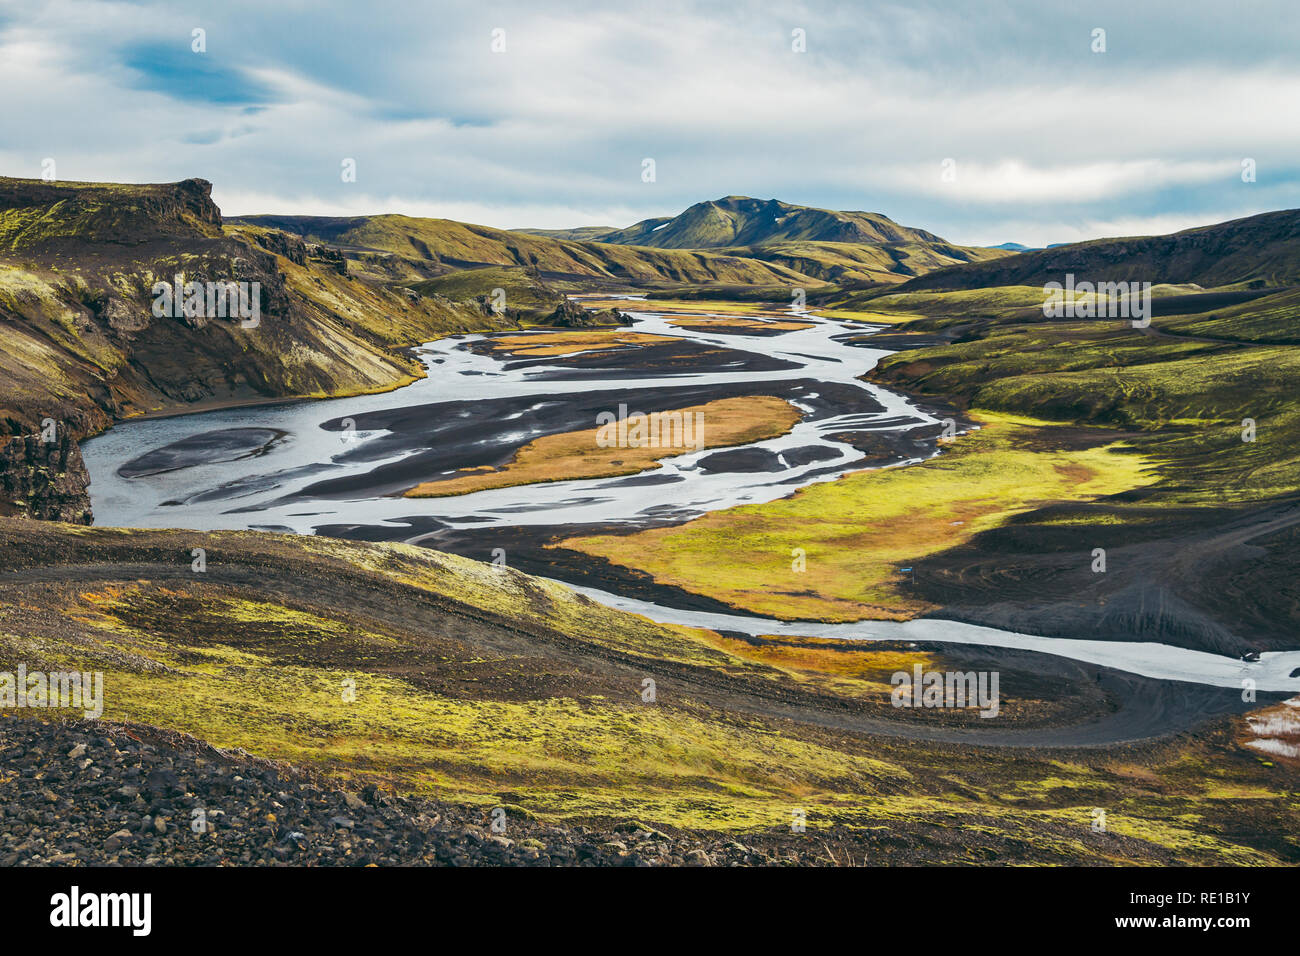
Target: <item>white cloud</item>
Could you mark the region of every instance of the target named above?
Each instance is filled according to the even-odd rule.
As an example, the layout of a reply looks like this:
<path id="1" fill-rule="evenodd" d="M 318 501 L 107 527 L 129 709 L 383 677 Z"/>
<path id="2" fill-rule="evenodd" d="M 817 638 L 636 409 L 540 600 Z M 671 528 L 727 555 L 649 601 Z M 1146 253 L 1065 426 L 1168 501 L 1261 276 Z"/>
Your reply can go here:
<path id="1" fill-rule="evenodd" d="M 153 182 L 199 175 L 212 180 L 227 212 L 433 213 L 506 226 L 622 225 L 719 195 L 742 193 L 841 208 L 873 209 L 956 240 L 1044 242 L 1093 237 L 1128 223 L 1204 223 L 1228 209 L 1239 215 L 1300 198 L 1300 127 L 1287 121 L 1300 97 L 1300 67 L 1279 55 L 1296 30 L 1272 15 L 1208 26 L 1172 4 L 1166 12 L 1113 3 L 1108 8 L 1112 54 L 1091 55 L 1072 15 L 1027 3 L 969 19 L 932 4 L 824 5 L 739 3 L 729 10 L 684 1 L 613 11 L 575 0 L 567 13 L 520 3 L 441 10 L 396 0 L 387 17 L 365 17 L 350 3 L 270 7 L 236 1 L 204 13 L 209 63 L 271 90 L 271 102 L 252 114 L 236 105 L 170 96 L 163 80 L 147 91 L 122 59 L 133 43 L 187 44 L 194 14 L 168 6 L 55 0 L 43 7 L 1 6 L 0 85 L 13 91 L 0 122 L 0 161 L 9 175 L 37 175 L 41 157 L 56 156 L 63 177 Z M 1260 161 L 1260 181 L 1247 193 L 1230 194 L 1244 156 Z M 808 54 L 791 53 L 788 34 L 794 25 L 808 29 Z M 337 174 L 344 156 L 358 160 L 358 183 L 344 185 Z M 958 162 L 956 182 L 941 182 L 938 163 L 950 156 Z M 507 53 L 490 52 L 490 30 L 506 28 Z M 640 182 L 643 157 L 657 159 L 658 182 Z M 1172 31 L 1186 42 L 1161 47 Z"/>
<path id="2" fill-rule="evenodd" d="M 912 167 L 898 167 L 891 171 L 893 184 L 923 193 L 981 203 L 1044 202 L 1080 203 L 1120 197 L 1130 193 L 1174 186 L 1230 181 L 1241 173 L 1240 160 L 1232 158 L 1218 161 L 1171 161 L 1159 159 L 1140 159 L 1047 167 L 1035 167 L 1018 160 L 1008 160 L 994 164 L 957 162 L 953 167 L 955 174 L 951 181 L 943 181 L 942 164 L 936 163 L 930 171 Z"/>

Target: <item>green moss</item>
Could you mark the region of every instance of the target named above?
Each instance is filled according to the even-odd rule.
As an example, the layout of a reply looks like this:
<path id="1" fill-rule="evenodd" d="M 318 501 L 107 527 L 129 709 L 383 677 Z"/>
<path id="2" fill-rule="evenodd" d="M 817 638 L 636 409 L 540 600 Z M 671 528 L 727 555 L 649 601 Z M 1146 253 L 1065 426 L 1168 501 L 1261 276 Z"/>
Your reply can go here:
<path id="1" fill-rule="evenodd" d="M 1140 487 L 1153 480 L 1146 471 L 1151 463 L 1098 434 L 1097 447 L 1054 447 L 1051 428 L 1021 417 L 989 415 L 986 428 L 954 440 L 939 457 L 905 468 L 858 472 L 833 481 L 805 487 L 784 500 L 717 511 L 683 525 L 631 534 L 579 537 L 558 544 L 648 572 L 664 583 L 702 593 L 734 606 L 787 619 L 860 620 L 912 617 L 928 608 L 907 593 L 898 569 L 924 556 L 946 550 L 1047 502 L 1088 500 Z M 800 547 L 806 554 L 806 572 L 794 572 L 790 555 Z"/>
<path id="2" fill-rule="evenodd" d="M 721 636 L 670 628 L 593 606 L 562 587 L 434 551 L 265 534 L 125 531 L 0 521 L 0 554 L 65 567 L 62 586 L 43 579 L 32 593 L 0 590 L 0 670 L 26 665 L 104 672 L 106 717 L 185 731 L 213 744 L 315 768 L 347 783 L 370 782 L 549 820 L 636 822 L 640 826 L 739 832 L 789 829 L 795 810 L 804 812 L 811 840 L 848 828 L 875 835 L 882 863 L 914 853 L 954 862 L 995 862 L 1007 856 L 1041 862 L 1279 862 L 1296 856 L 1266 831 L 1288 832 L 1300 818 L 1300 801 L 1255 759 L 1206 734 L 1144 749 L 1136 772 L 1105 751 L 1080 751 L 1066 761 L 1028 751 L 958 748 L 847 732 L 745 713 L 674 691 L 675 675 L 689 675 L 709 689 L 725 674 L 739 697 L 757 699 L 794 690 L 796 663 L 806 680 L 830 649 L 793 646 L 781 666 L 745 657 Z M 196 546 L 262 570 L 238 588 L 200 574 L 140 581 L 141 566 L 169 567 Z M 334 594 L 399 594 L 408 613 L 393 619 L 378 601 L 339 604 Z M 129 580 L 74 583 L 80 567 L 130 567 Z M 641 703 L 636 675 L 641 669 L 663 677 L 659 704 Z M 1091 807 L 1101 805 L 1113 822 L 1109 839 L 1090 837 Z M 540 647 L 563 648 L 552 671 L 535 667 Z M 448 626 L 443 637 L 426 633 L 432 608 Z M 394 620 L 426 621 L 408 630 Z"/>

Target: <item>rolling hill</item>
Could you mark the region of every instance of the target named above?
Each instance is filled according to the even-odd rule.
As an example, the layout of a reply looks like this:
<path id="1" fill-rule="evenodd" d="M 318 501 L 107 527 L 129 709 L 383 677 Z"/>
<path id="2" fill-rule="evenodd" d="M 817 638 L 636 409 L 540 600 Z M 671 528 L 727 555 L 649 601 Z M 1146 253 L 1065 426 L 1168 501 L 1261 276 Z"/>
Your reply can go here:
<path id="1" fill-rule="evenodd" d="M 1298 809 L 1287 777 L 1233 741 L 1244 721 L 1222 717 L 1170 740 L 1065 750 L 934 741 L 981 718 L 942 724 L 904 719 L 890 701 L 890 673 L 912 665 L 965 671 L 989 660 L 983 649 L 776 637 L 752 644 L 723 633 L 663 625 L 595 603 L 558 583 L 424 548 L 267 533 L 88 528 L 0 518 L 0 670 L 35 661 L 103 675 L 103 721 L 47 723 L 86 734 L 98 774 L 81 774 L 66 755 L 76 740 L 35 733 L 19 712 L 2 723 L 8 803 L 39 793 L 43 825 L 9 823 L 0 834 L 0 864 L 28 864 L 41 852 L 138 865 L 156 853 L 168 861 L 237 862 L 249 848 L 294 863 L 470 862 L 454 842 L 583 863 L 735 863 L 1155 864 L 1294 863 Z M 1003 702 L 1023 712 L 1028 733 L 1046 717 L 1069 725 L 1133 693 L 1168 699 L 1152 681 L 1127 690 L 1090 666 L 1050 663 L 1044 677 L 1014 661 L 1002 668 Z M 165 760 L 183 740 L 205 759 L 167 761 L 187 788 L 159 827 L 128 820 L 127 794 L 159 786 L 155 773 L 126 776 L 117 749 L 144 746 Z M 406 800 L 438 801 L 420 831 L 379 810 Z M 189 798 L 223 810 L 209 834 L 191 833 Z M 337 795 L 327 811 L 296 785 L 304 771 Z M 1112 806 L 1108 836 L 1090 831 L 1090 810 Z M 207 572 L 194 574 L 189 561 L 195 546 L 211 556 Z M 654 704 L 641 698 L 647 674 L 661 688 Z M 237 762 L 217 783 L 205 768 Z M 793 809 L 806 816 L 807 829 L 791 827 Z M 129 839 L 110 837 L 130 821 Z M 244 809 L 256 793 L 258 817 Z"/>
<path id="2" fill-rule="evenodd" d="M 694 205 L 677 217 L 648 220 L 623 230 L 592 226 L 560 230 L 505 230 L 442 219 L 423 219 L 394 215 L 347 217 L 256 216 L 233 220 L 297 234 L 307 240 L 338 246 L 354 255 L 385 253 L 432 264 L 441 271 L 500 266 L 530 267 L 547 280 L 576 282 L 583 286 L 663 288 L 682 285 L 730 287 L 814 286 L 825 283 L 896 283 L 952 264 L 1008 256 L 1008 251 L 955 246 L 928 232 L 897 225 L 881 214 L 829 211 L 740 196 Z"/>
<path id="3" fill-rule="evenodd" d="M 705 249 L 753 246 L 784 242 L 848 243 L 867 244 L 892 242 L 943 243 L 941 238 L 929 232 L 898 225 L 882 214 L 865 212 L 841 212 L 741 196 L 730 196 L 695 204 L 677 216 L 646 219 L 627 228 L 598 233 L 593 226 L 542 234 L 567 238 L 581 238 L 599 242 L 669 249 Z"/>
<path id="4" fill-rule="evenodd" d="M 662 284 L 791 285 L 815 284 L 817 280 L 781 265 L 712 251 L 662 250 L 559 239 L 448 220 L 386 215 L 352 217 L 260 216 L 237 218 L 234 222 L 273 228 L 353 252 L 382 252 L 433 263 L 444 271 L 489 266 L 519 266 L 533 268 L 547 278 L 569 278 L 611 282 L 622 286 Z"/>
<path id="5" fill-rule="evenodd" d="M 1073 273 L 1078 281 L 1145 281 L 1169 284 L 1194 283 L 1203 287 L 1246 286 L 1284 286 L 1300 281 L 1300 210 L 1281 210 L 1165 235 L 1096 240 L 1062 245 L 1005 258 L 937 270 L 907 282 L 899 291 L 943 291 L 1010 286 L 1041 286 L 1047 281 L 1060 281 L 1065 273 Z"/>
<path id="6" fill-rule="evenodd" d="M 776 263 L 826 282 L 851 286 L 893 284 L 940 269 L 967 262 L 978 262 L 1013 255 L 1009 252 L 956 246 L 943 242 L 916 242 L 849 243 L 804 240 L 771 242 L 759 245 L 721 250 L 731 254 Z"/>

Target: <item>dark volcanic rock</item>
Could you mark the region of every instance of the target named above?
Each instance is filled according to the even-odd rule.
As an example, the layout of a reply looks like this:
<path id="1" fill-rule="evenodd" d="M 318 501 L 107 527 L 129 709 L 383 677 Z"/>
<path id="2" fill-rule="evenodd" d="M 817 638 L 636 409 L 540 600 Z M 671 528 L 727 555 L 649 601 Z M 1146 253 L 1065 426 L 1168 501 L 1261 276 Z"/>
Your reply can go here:
<path id="1" fill-rule="evenodd" d="M 342 251 L 317 244 L 308 244 L 306 248 L 308 256 L 312 259 L 326 264 L 334 271 L 341 275 L 348 276 L 348 260 Z"/>
<path id="2" fill-rule="evenodd" d="M 298 265 L 306 265 L 308 253 L 306 242 L 297 237 L 278 232 L 255 233 L 254 239 L 259 245 L 271 252 L 281 256 Z"/>
<path id="3" fill-rule="evenodd" d="M 39 180 L 0 178 L 0 209 L 30 210 L 58 206 L 58 226 L 46 222 L 44 228 L 15 236 L 14 243 L 28 249 L 46 246 L 61 246 L 70 241 L 83 242 L 92 235 L 99 242 L 132 245 L 179 236 L 220 237 L 222 221 L 219 209 L 211 199 L 212 183 L 201 179 L 190 179 L 175 183 L 124 187 L 111 184 L 62 183 Z"/>
<path id="4" fill-rule="evenodd" d="M 55 442 L 43 442 L 40 435 L 18 436 L 0 440 L 0 515 L 15 515 L 85 524 L 93 523 L 88 491 L 89 479 L 77 442 L 60 425 Z"/>
<path id="5" fill-rule="evenodd" d="M 551 325 L 559 327 L 587 327 L 612 324 L 631 325 L 631 319 L 615 310 L 608 310 L 597 312 L 586 309 L 576 302 L 566 298 L 546 320 Z"/>
<path id="6" fill-rule="evenodd" d="M 0 866 L 67 865 L 477 865 L 552 866 L 743 865 L 773 862 L 767 853 L 718 837 L 672 836 L 634 824 L 599 829 L 545 825 L 521 806 L 475 807 L 404 797 L 367 784 L 341 790 L 325 780 L 237 752 L 223 752 L 191 737 L 146 726 L 89 721 L 59 722 L 7 717 L 0 721 L 0 764 L 10 777 L 0 796 Z"/>

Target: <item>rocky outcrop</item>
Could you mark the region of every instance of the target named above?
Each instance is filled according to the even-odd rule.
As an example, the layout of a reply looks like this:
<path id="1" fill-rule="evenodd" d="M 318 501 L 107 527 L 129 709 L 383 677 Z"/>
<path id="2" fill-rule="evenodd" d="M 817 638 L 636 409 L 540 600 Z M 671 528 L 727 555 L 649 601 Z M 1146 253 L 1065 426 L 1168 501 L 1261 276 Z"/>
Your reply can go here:
<path id="1" fill-rule="evenodd" d="M 588 327 L 612 325 L 631 325 L 631 319 L 615 310 L 594 311 L 586 309 L 573 300 L 566 298 L 545 320 L 547 324 L 559 327 Z"/>
<path id="2" fill-rule="evenodd" d="M 42 435 L 26 435 L 0 439 L 0 515 L 19 516 L 84 524 L 92 524 L 92 511 L 88 492 L 89 478 L 76 440 L 62 428 L 53 427 L 53 441 L 42 440 Z"/>
<path id="3" fill-rule="evenodd" d="M 342 251 L 317 244 L 306 244 L 307 253 L 313 260 L 321 263 L 340 275 L 348 276 L 348 266 L 346 257 Z"/>
<path id="4" fill-rule="evenodd" d="M 211 198 L 211 182 L 194 178 L 177 183 L 130 186 L 0 178 L 0 208 L 12 213 L 0 220 L 0 245 L 11 249 L 61 251 L 70 244 L 92 241 L 131 247 L 172 239 L 179 236 L 217 238 L 222 234 L 221 213 Z"/>
<path id="5" fill-rule="evenodd" d="M 253 235 L 255 241 L 266 250 L 281 256 L 298 265 L 306 265 L 308 250 L 307 244 L 297 237 L 280 232 L 260 232 Z"/>

